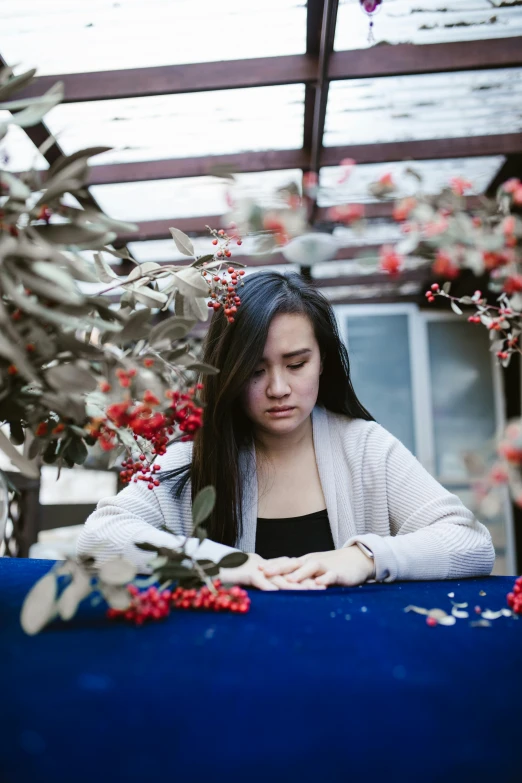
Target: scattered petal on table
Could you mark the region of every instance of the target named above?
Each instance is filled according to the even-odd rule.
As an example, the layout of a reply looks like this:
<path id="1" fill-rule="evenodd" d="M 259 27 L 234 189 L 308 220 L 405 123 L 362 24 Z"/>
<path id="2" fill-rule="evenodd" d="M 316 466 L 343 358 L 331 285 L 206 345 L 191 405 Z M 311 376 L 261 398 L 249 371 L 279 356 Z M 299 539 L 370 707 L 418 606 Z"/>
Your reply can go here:
<path id="1" fill-rule="evenodd" d="M 482 612 L 482 618 L 489 620 L 494 620 L 499 618 L 499 617 L 503 616 L 503 610 L 495 611 L 489 610 L 489 609 Z"/>
<path id="2" fill-rule="evenodd" d="M 452 610 L 452 616 L 453 616 L 458 619 L 464 619 L 469 617 L 469 613 L 465 611 L 459 610 L 455 605 Z"/>
<path id="3" fill-rule="evenodd" d="M 443 610 L 438 608 L 436 608 L 429 610 L 428 615 L 428 616 L 434 618 L 438 621 L 448 617 L 448 613 Z"/>
<path id="4" fill-rule="evenodd" d="M 482 619 L 480 620 L 470 622 L 470 626 L 473 627 L 491 627 L 491 622 L 487 620 Z"/>
<path id="5" fill-rule="evenodd" d="M 411 611 L 424 615 L 428 615 L 428 610 L 424 608 L 413 605 L 408 605 L 404 610 L 404 612 L 407 612 Z"/>
<path id="6" fill-rule="evenodd" d="M 448 597 L 453 598 L 455 594 L 453 593 L 455 592 L 450 592 L 449 594 L 448 592 Z"/>
<path id="7" fill-rule="evenodd" d="M 457 603 L 452 601 L 453 607 L 457 609 L 463 609 L 468 607 L 468 603 L 467 602 L 461 603 Z"/>
<path id="8" fill-rule="evenodd" d="M 503 616 L 509 617 L 513 616 L 513 612 L 509 609 L 503 608 L 501 611 Z"/>
<path id="9" fill-rule="evenodd" d="M 456 621 L 455 617 L 451 616 L 448 615 L 439 619 L 438 621 L 439 625 L 450 626 L 455 625 Z"/>
<path id="10" fill-rule="evenodd" d="M 480 596 L 485 596 L 486 594 L 486 592 L 482 590 L 479 593 Z"/>

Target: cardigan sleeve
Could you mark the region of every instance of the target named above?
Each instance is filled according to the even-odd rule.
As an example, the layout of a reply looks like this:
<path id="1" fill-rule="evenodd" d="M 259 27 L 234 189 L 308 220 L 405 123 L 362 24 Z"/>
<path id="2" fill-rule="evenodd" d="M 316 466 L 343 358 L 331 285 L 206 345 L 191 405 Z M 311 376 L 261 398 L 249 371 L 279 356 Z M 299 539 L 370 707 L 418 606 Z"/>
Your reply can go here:
<path id="1" fill-rule="evenodd" d="M 136 547 L 136 543 L 146 542 L 154 545 L 175 548 L 186 542 L 186 550 L 191 556 L 197 552 L 198 559 L 209 559 L 216 562 L 234 549 L 206 538 L 201 544 L 197 538 L 186 536 L 191 529 L 191 503 L 189 490 L 187 486 L 180 499 L 172 498 L 168 481 L 151 491 L 146 488 L 144 481 L 131 484 L 114 497 L 103 499 L 99 502 L 96 509 L 87 519 L 78 539 L 77 554 L 94 556 L 98 564 L 117 556 L 122 556 L 136 564 L 140 573 L 149 573 L 150 569 L 147 564 L 153 555 Z M 165 469 L 176 467 L 186 461 L 178 454 L 172 452 L 166 460 L 169 464 L 164 465 Z"/>
<path id="2" fill-rule="evenodd" d="M 434 580 L 489 575 L 494 564 L 495 554 L 490 533 L 461 502 L 458 497 L 448 491 L 428 473 L 403 444 L 380 426 L 376 424 L 368 437 L 385 441 L 377 451 L 367 444 L 367 454 L 380 453 L 379 458 L 369 465 L 370 484 L 366 486 L 369 491 L 384 483 L 387 503 L 387 535 L 370 532 L 352 537 L 344 546 L 360 542 L 370 549 L 374 556 L 377 581 L 411 580 Z"/>

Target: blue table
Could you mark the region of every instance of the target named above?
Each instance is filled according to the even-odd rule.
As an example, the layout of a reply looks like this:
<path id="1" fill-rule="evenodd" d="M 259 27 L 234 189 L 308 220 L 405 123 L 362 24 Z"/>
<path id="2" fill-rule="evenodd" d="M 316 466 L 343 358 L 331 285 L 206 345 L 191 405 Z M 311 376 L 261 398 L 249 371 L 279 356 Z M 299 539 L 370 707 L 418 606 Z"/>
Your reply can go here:
<path id="1" fill-rule="evenodd" d="M 452 610 L 448 592 L 455 592 L 455 600 L 492 609 L 502 608 L 514 578 L 496 577 L 455 581 L 378 584 L 313 593 L 252 593 L 252 610 L 245 616 L 178 611 L 162 622 L 139 628 L 106 622 L 102 609 L 85 608 L 69 625 L 56 623 L 36 637 L 26 637 L 19 626 L 19 611 L 26 592 L 51 565 L 48 561 L 0 559 L 0 783 L 86 783 L 164 781 L 178 783 L 340 783 L 364 781 L 514 783 L 522 781 L 521 718 L 522 712 L 522 619 L 500 617 L 489 628 L 471 627 L 468 620 L 457 620 L 455 627 L 428 627 L 423 616 L 402 611 L 409 604 Z"/>

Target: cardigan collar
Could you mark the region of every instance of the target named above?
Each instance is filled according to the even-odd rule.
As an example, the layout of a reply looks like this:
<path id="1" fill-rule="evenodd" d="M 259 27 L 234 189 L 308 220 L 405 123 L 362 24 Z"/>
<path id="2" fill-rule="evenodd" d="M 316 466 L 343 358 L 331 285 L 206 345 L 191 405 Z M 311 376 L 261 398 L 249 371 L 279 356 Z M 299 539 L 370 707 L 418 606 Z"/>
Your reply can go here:
<path id="1" fill-rule="evenodd" d="M 332 456 L 331 437 L 327 411 L 321 406 L 315 406 L 312 412 L 312 422 L 313 440 L 317 466 L 325 500 L 334 544 L 336 548 L 340 547 L 338 509 L 336 490 L 336 483 L 334 479 L 335 467 Z M 243 551 L 250 553 L 255 552 L 257 523 L 258 491 L 255 449 L 251 448 L 240 453 L 239 466 L 243 492 L 242 513 L 242 532 L 236 545 Z"/>

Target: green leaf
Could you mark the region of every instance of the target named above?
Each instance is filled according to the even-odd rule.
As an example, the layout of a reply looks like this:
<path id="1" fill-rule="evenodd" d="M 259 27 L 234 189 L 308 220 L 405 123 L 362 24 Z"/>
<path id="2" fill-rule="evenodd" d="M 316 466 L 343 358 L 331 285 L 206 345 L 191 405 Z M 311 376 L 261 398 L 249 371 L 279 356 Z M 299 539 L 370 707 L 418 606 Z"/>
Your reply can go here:
<path id="1" fill-rule="evenodd" d="M 42 577 L 33 587 L 26 597 L 22 607 L 20 620 L 23 630 L 29 635 L 34 635 L 40 631 L 46 624 L 56 616 L 56 604 L 57 582 L 55 574 L 51 572 Z"/>
<path id="2" fill-rule="evenodd" d="M 71 276 L 65 271 L 52 262 L 37 261 L 32 264 L 32 271 L 38 275 L 45 278 L 71 292 L 74 296 L 78 296 L 80 292 L 78 290 Z"/>
<path id="3" fill-rule="evenodd" d="M 22 269 L 18 269 L 16 273 L 18 277 L 25 286 L 40 297 L 68 305 L 75 304 L 83 304 L 85 300 L 83 296 L 77 291 L 63 288 L 58 284 Z M 44 264 L 44 262 L 39 263 Z"/>
<path id="4" fill-rule="evenodd" d="M 44 205 L 49 204 L 60 199 L 65 193 L 75 194 L 82 186 L 80 179 L 71 179 L 66 179 L 50 184 L 43 194 L 33 207 L 33 214 L 38 214 L 34 211 Z"/>
<path id="5" fill-rule="evenodd" d="M 32 82 L 37 71 L 33 68 L 17 76 L 13 76 L 4 81 L 0 79 L 0 100 L 4 101 L 8 99 L 10 95 L 25 88 Z"/>
<path id="6" fill-rule="evenodd" d="M 22 445 L 25 440 L 25 435 L 24 430 L 22 426 L 19 421 L 9 421 L 10 435 L 10 439 L 12 443 L 16 446 Z"/>
<path id="7" fill-rule="evenodd" d="M 195 256 L 193 245 L 189 237 L 181 231 L 175 228 L 171 228 L 169 229 L 178 250 L 183 254 L 189 256 Z"/>
<path id="8" fill-rule="evenodd" d="M 208 307 L 206 299 L 198 297 L 188 297 L 187 300 L 191 309 L 194 313 L 197 318 L 202 322 L 207 322 L 210 312 L 210 308 Z"/>
<path id="9" fill-rule="evenodd" d="M 234 568 L 242 566 L 248 559 L 248 554 L 241 552 L 234 552 L 224 556 L 219 562 L 218 564 L 220 568 Z"/>
<path id="10" fill-rule="evenodd" d="M 79 438 L 70 438 L 66 449 L 62 452 L 64 457 L 71 460 L 74 463 L 80 465 L 84 463 L 88 455 L 88 450 L 83 440 Z"/>
<path id="11" fill-rule="evenodd" d="M 5 171 L 0 171 L 0 184 L 9 191 L 10 197 L 22 201 L 26 201 L 31 195 L 30 189 L 17 177 Z"/>
<path id="12" fill-rule="evenodd" d="M 41 97 L 13 116 L 10 122 L 23 128 L 33 126 L 39 123 L 48 112 L 55 106 L 63 100 L 64 90 L 63 82 L 57 82 Z"/>
<path id="13" fill-rule="evenodd" d="M 164 304 L 167 300 L 167 297 L 164 293 L 156 291 L 150 288 L 134 287 L 131 290 L 135 300 L 150 308 L 157 308 Z"/>
<path id="14" fill-rule="evenodd" d="M 70 155 L 58 158 L 50 167 L 47 173 L 48 181 L 53 178 L 54 178 L 57 173 L 67 168 L 69 165 L 77 160 L 87 161 L 91 157 L 98 155 L 111 150 L 112 147 L 100 146 L 80 150 Z"/>
<path id="15" fill-rule="evenodd" d="M 177 316 L 173 316 L 153 326 L 149 336 L 149 341 L 151 345 L 155 345 L 166 339 L 172 340 L 176 340 L 186 336 L 194 326 L 195 320 L 184 318 Z"/>
<path id="16" fill-rule="evenodd" d="M 206 575 L 211 577 L 216 576 L 220 573 L 220 568 L 217 564 L 212 561 L 208 560 L 198 560 L 197 562 L 203 569 Z"/>
<path id="17" fill-rule="evenodd" d="M 207 263 L 214 260 L 214 255 L 212 254 L 207 254 L 209 255 L 204 255 L 198 258 L 193 262 L 190 265 L 190 266 L 198 268 L 202 266 L 205 263 L 209 264 Z"/>
<path id="18" fill-rule="evenodd" d="M 208 364 L 201 362 L 197 361 L 186 365 L 188 369 L 200 373 L 204 375 L 214 375 L 219 373 L 218 369 Z"/>
<path id="19" fill-rule="evenodd" d="M 72 393 L 76 392 L 81 393 L 86 393 L 90 391 L 94 391 L 97 387 L 97 380 L 89 371 L 77 364 L 69 363 L 71 364 L 62 364 L 51 368 L 45 372 L 45 377 L 49 384 L 59 391 Z"/>
<path id="20" fill-rule="evenodd" d="M 102 564 L 99 571 L 99 577 L 101 581 L 109 585 L 117 586 L 126 584 L 132 580 L 136 575 L 137 569 L 135 565 L 122 557 L 117 557 Z"/>
<path id="21" fill-rule="evenodd" d="M 209 287 L 199 271 L 195 268 L 189 266 L 173 274 L 176 281 L 176 285 L 180 293 L 184 296 L 208 297 L 209 293 Z"/>
<path id="22" fill-rule="evenodd" d="M 194 574 L 193 570 L 179 564 L 170 563 L 157 570 L 158 579 L 161 581 L 172 580 L 176 580 L 193 576 Z"/>
<path id="23" fill-rule="evenodd" d="M 115 234 L 109 234 L 104 230 L 95 229 L 90 227 L 64 223 L 65 224 L 52 224 L 36 225 L 32 226 L 32 231 L 36 232 L 42 239 L 50 243 L 65 246 L 72 245 L 85 248 L 96 247 L 112 242 L 116 238 Z"/>
<path id="24" fill-rule="evenodd" d="M 122 330 L 113 341 L 120 345 L 128 341 L 133 340 L 140 339 L 146 336 L 148 331 L 148 327 L 152 316 L 150 309 L 144 309 L 136 312 L 131 315 Z"/>
<path id="25" fill-rule="evenodd" d="M 213 486 L 207 486 L 198 492 L 194 500 L 192 507 L 193 526 L 196 528 L 210 516 L 215 504 L 216 493 Z"/>
<path id="26" fill-rule="evenodd" d="M 459 306 L 452 300 L 451 303 L 451 307 L 454 312 L 459 315 L 461 315 L 464 313 L 463 312 Z"/>
<path id="27" fill-rule="evenodd" d="M 451 282 L 448 281 L 443 284 L 442 290 L 447 294 L 449 294 L 451 287 Z"/>
<path id="28" fill-rule="evenodd" d="M 161 269 L 161 265 L 155 262 L 143 262 L 134 268 L 130 273 L 127 278 L 128 282 L 143 278 L 148 278 L 148 273 L 157 269 Z"/>

